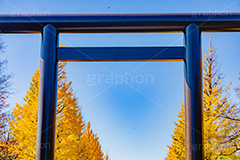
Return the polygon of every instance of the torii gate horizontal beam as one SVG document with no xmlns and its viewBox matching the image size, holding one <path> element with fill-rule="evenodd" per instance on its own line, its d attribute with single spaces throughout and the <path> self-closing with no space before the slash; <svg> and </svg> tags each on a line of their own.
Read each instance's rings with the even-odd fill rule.
<svg viewBox="0 0 240 160">
<path fill-rule="evenodd" d="M 169 61 L 167 60 L 176 61 L 183 61 L 184 59 L 185 51 L 185 47 L 67 47 L 65 48 L 58 48 L 57 51 L 57 60 L 64 61 L 149 61 Z"/>
<path fill-rule="evenodd" d="M 29 15 L 0 15 L 0 32 L 5 33 L 40 33 L 45 25 L 50 24 L 56 28 L 58 33 L 112 33 L 135 32 L 183 32 L 189 24 L 194 23 L 198 25 L 200 30 L 205 32 L 232 31 L 240 31 L 240 13 L 221 12 L 223 13 L 199 13 L 177 14 L 100 14 L 96 15 L 92 14 L 61 15 L 43 15 L 39 16 Z"/>
</svg>

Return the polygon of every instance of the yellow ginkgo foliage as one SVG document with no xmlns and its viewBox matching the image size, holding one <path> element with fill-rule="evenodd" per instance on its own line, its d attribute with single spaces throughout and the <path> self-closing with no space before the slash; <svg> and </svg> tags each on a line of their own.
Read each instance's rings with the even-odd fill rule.
<svg viewBox="0 0 240 160">
<path fill-rule="evenodd" d="M 82 156 L 84 157 L 88 157 L 89 160 L 103 160 L 103 154 L 101 150 L 101 146 L 98 140 L 97 134 L 94 134 L 92 130 L 90 128 L 90 121 L 89 123 L 88 121 L 87 126 L 84 133 L 82 137 L 82 142 L 84 145 L 84 151 Z"/>
<path fill-rule="evenodd" d="M 166 159 L 165 157 L 165 160 L 185 160 L 185 133 L 185 129 L 184 112 L 184 106 L 185 105 L 181 104 L 181 111 L 179 113 L 178 118 L 179 116 L 178 123 L 174 123 L 176 127 L 175 126 L 174 134 L 172 136 L 173 141 L 171 145 L 166 147 L 170 148 L 169 149 L 169 151 Z"/>
<path fill-rule="evenodd" d="M 96 134 L 93 134 L 93 132 L 90 128 L 90 121 L 86 126 L 83 119 L 80 108 L 77 104 L 77 99 L 74 97 L 72 88 L 71 87 L 71 82 L 67 82 L 67 79 L 65 69 L 66 63 L 59 63 L 58 80 L 57 106 L 56 129 L 56 143 L 55 160 L 61 160 L 65 159 L 70 160 L 94 160 L 103 160 L 103 154 L 101 150 L 101 146 L 99 142 Z M 37 70 L 32 78 L 32 82 L 30 83 L 30 87 L 24 99 L 24 104 L 22 105 L 17 104 L 13 111 L 13 118 L 10 122 L 9 131 L 15 141 L 15 145 L 11 145 L 11 153 L 18 159 L 31 160 L 35 160 L 36 156 L 37 125 L 38 98 L 39 88 L 39 70 Z"/>
<path fill-rule="evenodd" d="M 203 129 L 204 149 L 204 160 L 215 160 L 221 156 L 226 156 L 234 160 L 239 160 L 240 142 L 240 108 L 235 104 L 231 104 L 229 96 L 229 91 L 231 84 L 224 86 L 222 80 L 223 78 L 216 61 L 216 56 L 212 47 L 212 42 L 210 41 L 208 50 L 208 54 L 204 55 L 203 64 L 203 115 L 204 125 Z M 179 118 L 178 123 L 175 123 L 176 127 L 174 132 L 172 136 L 173 140 L 171 146 L 168 146 L 169 150 L 166 160 L 185 160 L 185 155 L 184 144 L 185 138 L 184 125 L 184 109 L 183 105 L 180 113 L 179 111 Z"/>
</svg>

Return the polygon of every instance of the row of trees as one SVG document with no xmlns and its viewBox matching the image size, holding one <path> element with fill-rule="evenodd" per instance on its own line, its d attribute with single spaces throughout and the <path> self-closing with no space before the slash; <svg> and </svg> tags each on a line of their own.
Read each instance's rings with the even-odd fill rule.
<svg viewBox="0 0 240 160">
<path fill-rule="evenodd" d="M 203 66 L 203 98 L 204 136 L 203 134 L 205 151 L 204 158 L 207 160 L 225 159 L 240 160 L 240 109 L 239 104 L 231 102 L 229 92 L 231 84 L 225 86 L 222 81 L 224 76 L 220 73 L 215 54 L 210 41 L 207 55 L 204 55 Z M 0 159 L 35 159 L 36 155 L 37 125 L 37 120 L 39 85 L 39 69 L 34 73 L 29 89 L 26 94 L 23 105 L 16 104 L 11 115 L 6 112 L 9 105 L 5 102 L 10 93 L 9 88 L 9 78 L 12 76 L 5 74 L 5 68 L 7 61 L 0 61 Z M 103 160 L 109 160 L 108 155 L 103 155 L 97 134 L 93 133 L 90 122 L 84 122 L 80 108 L 77 103 L 77 99 L 74 95 L 71 86 L 71 82 L 67 82 L 66 71 L 66 63 L 59 63 L 58 82 L 57 108 L 56 141 L 56 159 Z M 172 144 L 168 146 L 169 151 L 165 160 L 185 160 L 185 134 L 184 111 L 184 105 L 181 105 L 181 110 L 178 115 L 179 119 L 178 122 L 174 122 L 175 128 L 172 138 L 173 138 Z M 235 90 L 240 100 L 240 87 Z M 0 42 L 0 50 L 4 45 Z"/>
<path fill-rule="evenodd" d="M 205 152 L 204 157 L 205 160 L 227 159 L 238 160 L 240 159 L 240 108 L 239 103 L 232 103 L 229 94 L 231 83 L 226 86 L 223 83 L 223 75 L 220 73 L 219 66 L 216 60 L 216 56 L 212 46 L 212 42 L 210 41 L 208 50 L 208 54 L 203 56 L 203 113 L 204 123 L 203 127 L 204 151 Z M 185 105 L 181 104 L 181 110 L 178 115 L 178 122 L 174 122 L 175 126 L 175 129 L 172 136 L 172 143 L 169 147 L 168 145 L 169 151 L 167 155 L 166 160 L 185 160 L 185 135 L 184 128 L 185 130 L 184 115 L 184 106 Z M 240 100 L 240 87 L 235 89 Z"/>
<path fill-rule="evenodd" d="M 92 131 L 90 122 L 85 123 L 80 109 L 77 103 L 77 99 L 74 95 L 71 86 L 71 82 L 67 82 L 65 67 L 66 69 L 66 63 L 59 63 L 58 80 L 57 110 L 56 125 L 56 145 L 55 160 L 61 160 L 65 159 L 72 160 L 107 160 L 109 159 L 108 155 L 104 155 L 101 149 L 98 136 Z M 25 96 L 23 105 L 16 104 L 10 117 L 4 110 L 9 106 L 6 103 L 6 99 L 8 95 L 8 81 L 10 77 L 5 74 L 2 74 L 4 64 L 6 64 L 6 60 L 0 63 L 0 75 L 6 75 L 0 77 L 0 109 L 1 113 L 0 118 L 0 159 L 22 159 L 35 160 L 36 158 L 37 123 L 39 86 L 39 69 L 34 74 L 30 86 Z"/>
</svg>

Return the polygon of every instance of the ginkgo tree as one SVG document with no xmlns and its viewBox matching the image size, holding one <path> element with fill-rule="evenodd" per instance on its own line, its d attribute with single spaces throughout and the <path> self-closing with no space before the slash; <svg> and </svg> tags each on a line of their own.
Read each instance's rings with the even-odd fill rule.
<svg viewBox="0 0 240 160">
<path fill-rule="evenodd" d="M 71 160 L 81 159 L 82 160 L 103 160 L 103 155 L 97 134 L 94 134 L 90 127 L 90 121 L 86 125 L 83 119 L 82 114 L 80 108 L 77 103 L 77 99 L 74 95 L 71 86 L 71 82 L 67 82 L 66 71 L 65 72 L 66 63 L 61 62 L 63 63 L 59 63 L 58 80 L 57 106 L 56 129 L 56 144 L 55 159 L 58 160 L 66 159 Z M 16 106 L 13 110 L 13 118 L 10 122 L 10 132 L 16 144 L 11 146 L 11 150 L 12 156 L 14 156 L 18 159 L 23 159 L 34 160 L 36 157 L 37 124 L 38 99 L 39 89 L 39 70 L 37 70 L 32 78 L 29 89 L 24 99 L 24 104 L 22 105 L 16 104 Z"/>
<path fill-rule="evenodd" d="M 232 83 L 226 86 L 222 83 L 223 77 L 219 70 L 219 67 L 216 58 L 215 52 L 213 49 L 211 39 L 210 41 L 208 50 L 208 54 L 204 55 L 203 60 L 203 123 L 204 125 L 203 130 L 204 150 L 204 159 L 209 160 L 214 160 L 221 156 L 226 156 L 234 160 L 239 160 L 240 142 L 240 110 L 239 106 L 231 102 L 229 96 L 229 91 Z M 184 108 L 183 104 L 178 116 L 179 118 L 178 123 L 175 123 L 175 128 L 174 132 L 172 136 L 173 140 L 171 145 L 167 147 L 170 149 L 167 155 L 166 160 L 185 160 L 185 152 L 184 148 L 185 142 Z"/>
<path fill-rule="evenodd" d="M 167 146 L 169 150 L 166 160 L 185 160 L 185 129 L 184 112 L 184 106 L 185 105 L 181 104 L 181 111 L 179 113 L 178 118 L 178 123 L 174 122 L 175 126 L 174 134 L 172 136 L 173 141 L 171 145 L 169 146 Z"/>
<path fill-rule="evenodd" d="M 101 151 L 101 146 L 98 140 L 97 134 L 94 134 L 92 130 L 90 128 L 90 121 L 89 123 L 88 121 L 87 126 L 84 133 L 82 137 L 82 143 L 84 144 L 83 148 L 83 152 L 79 154 L 82 154 L 81 158 L 82 157 L 88 157 L 89 160 L 91 159 L 92 160 L 101 160 L 105 159 L 103 157 L 103 153 Z"/>
</svg>

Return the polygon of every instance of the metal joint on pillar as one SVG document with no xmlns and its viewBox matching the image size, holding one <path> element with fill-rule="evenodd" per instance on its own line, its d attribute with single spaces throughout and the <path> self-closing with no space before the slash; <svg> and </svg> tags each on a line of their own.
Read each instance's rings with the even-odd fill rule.
<svg viewBox="0 0 240 160">
<path fill-rule="evenodd" d="M 203 160 L 203 138 L 202 123 L 203 125 L 202 118 L 202 71 L 201 48 L 201 37 L 199 28 L 196 24 L 192 23 L 186 27 L 185 32 L 185 45 L 186 49 L 185 60 L 185 142 L 186 160 Z"/>
<path fill-rule="evenodd" d="M 40 76 L 40 86 L 39 99 L 38 120 L 37 143 L 37 149 L 36 160 L 54 160 L 55 144 L 55 134 L 56 110 L 57 76 L 57 53 L 56 49 L 57 49 L 58 36 L 56 28 L 49 24 L 43 28 L 42 39 L 41 61 Z"/>
</svg>

